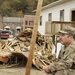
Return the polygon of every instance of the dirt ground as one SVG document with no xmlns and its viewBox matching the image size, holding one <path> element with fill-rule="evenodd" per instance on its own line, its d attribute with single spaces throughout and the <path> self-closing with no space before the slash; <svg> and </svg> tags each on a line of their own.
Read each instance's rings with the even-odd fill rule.
<svg viewBox="0 0 75 75">
<path fill-rule="evenodd" d="M 8 68 L 0 69 L 0 75 L 25 75 L 26 67 L 17 67 L 13 68 Z M 47 74 L 43 71 L 41 71 L 37 69 L 34 67 L 32 67 L 30 74 L 31 75 L 45 75 Z"/>
</svg>

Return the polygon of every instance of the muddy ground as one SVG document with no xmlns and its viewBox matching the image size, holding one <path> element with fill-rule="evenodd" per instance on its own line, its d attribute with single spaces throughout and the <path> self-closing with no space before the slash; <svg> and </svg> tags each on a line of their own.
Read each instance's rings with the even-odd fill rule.
<svg viewBox="0 0 75 75">
<path fill-rule="evenodd" d="M 6 68 L 0 69 L 0 75 L 25 75 L 26 67 L 15 67 L 11 68 Z M 31 70 L 30 75 L 46 75 L 44 71 L 41 71 L 37 69 L 33 66 Z"/>
</svg>

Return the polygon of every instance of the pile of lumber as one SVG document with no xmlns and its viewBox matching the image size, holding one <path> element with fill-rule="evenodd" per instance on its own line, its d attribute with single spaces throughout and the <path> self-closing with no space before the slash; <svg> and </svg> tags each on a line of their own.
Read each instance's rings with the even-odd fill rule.
<svg viewBox="0 0 75 75">
<path fill-rule="evenodd" d="M 11 59 L 12 55 L 13 57 L 13 54 L 15 59 L 15 55 L 19 57 L 23 57 L 22 56 L 26 58 L 27 60 L 30 49 L 30 45 L 32 34 L 32 29 L 28 29 L 30 28 L 26 29 L 24 30 L 26 31 L 21 31 L 18 35 L 18 36 L 11 39 L 8 39 L 5 43 L 1 45 L 0 51 L 0 55 L 1 57 L 0 57 L 0 61 L 5 63 L 9 63 L 9 61 L 7 60 Z M 41 65 L 48 65 L 53 61 L 56 59 L 54 54 L 53 56 L 52 54 L 52 50 L 54 47 L 54 43 L 53 45 L 52 39 L 51 41 L 48 37 L 48 39 L 43 36 L 38 32 L 37 35 L 35 47 L 33 61 L 33 65 L 34 65 L 39 69 L 41 70 Z M 3 61 L 1 58 L 2 56 L 3 57 Z M 3 56 L 2 54 L 3 52 Z"/>
</svg>

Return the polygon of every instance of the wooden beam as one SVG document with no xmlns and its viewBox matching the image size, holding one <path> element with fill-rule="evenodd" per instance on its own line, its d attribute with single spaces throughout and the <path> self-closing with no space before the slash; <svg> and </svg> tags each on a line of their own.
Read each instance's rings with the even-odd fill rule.
<svg viewBox="0 0 75 75">
<path fill-rule="evenodd" d="M 30 75 L 31 68 L 32 66 L 32 62 L 34 51 L 34 50 L 36 39 L 38 27 L 38 23 L 40 16 L 40 14 L 42 6 L 43 0 L 38 0 L 38 3 L 36 12 L 36 16 L 35 17 L 33 30 L 31 42 L 30 50 L 27 63 L 26 68 L 26 70 L 25 75 Z"/>
</svg>

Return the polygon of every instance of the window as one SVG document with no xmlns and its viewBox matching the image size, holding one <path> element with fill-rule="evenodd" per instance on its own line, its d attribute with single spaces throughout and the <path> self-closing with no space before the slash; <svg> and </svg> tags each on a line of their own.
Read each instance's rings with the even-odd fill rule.
<svg viewBox="0 0 75 75">
<path fill-rule="evenodd" d="M 42 26 L 42 16 L 40 16 L 40 26 Z"/>
<path fill-rule="evenodd" d="M 25 25 L 28 25 L 28 21 L 25 21 Z"/>
<path fill-rule="evenodd" d="M 33 25 L 33 21 L 29 21 L 29 25 Z"/>
<path fill-rule="evenodd" d="M 49 13 L 48 16 L 48 21 L 52 21 L 52 13 Z"/>
<path fill-rule="evenodd" d="M 60 11 L 60 21 L 64 21 L 64 9 Z"/>
</svg>

